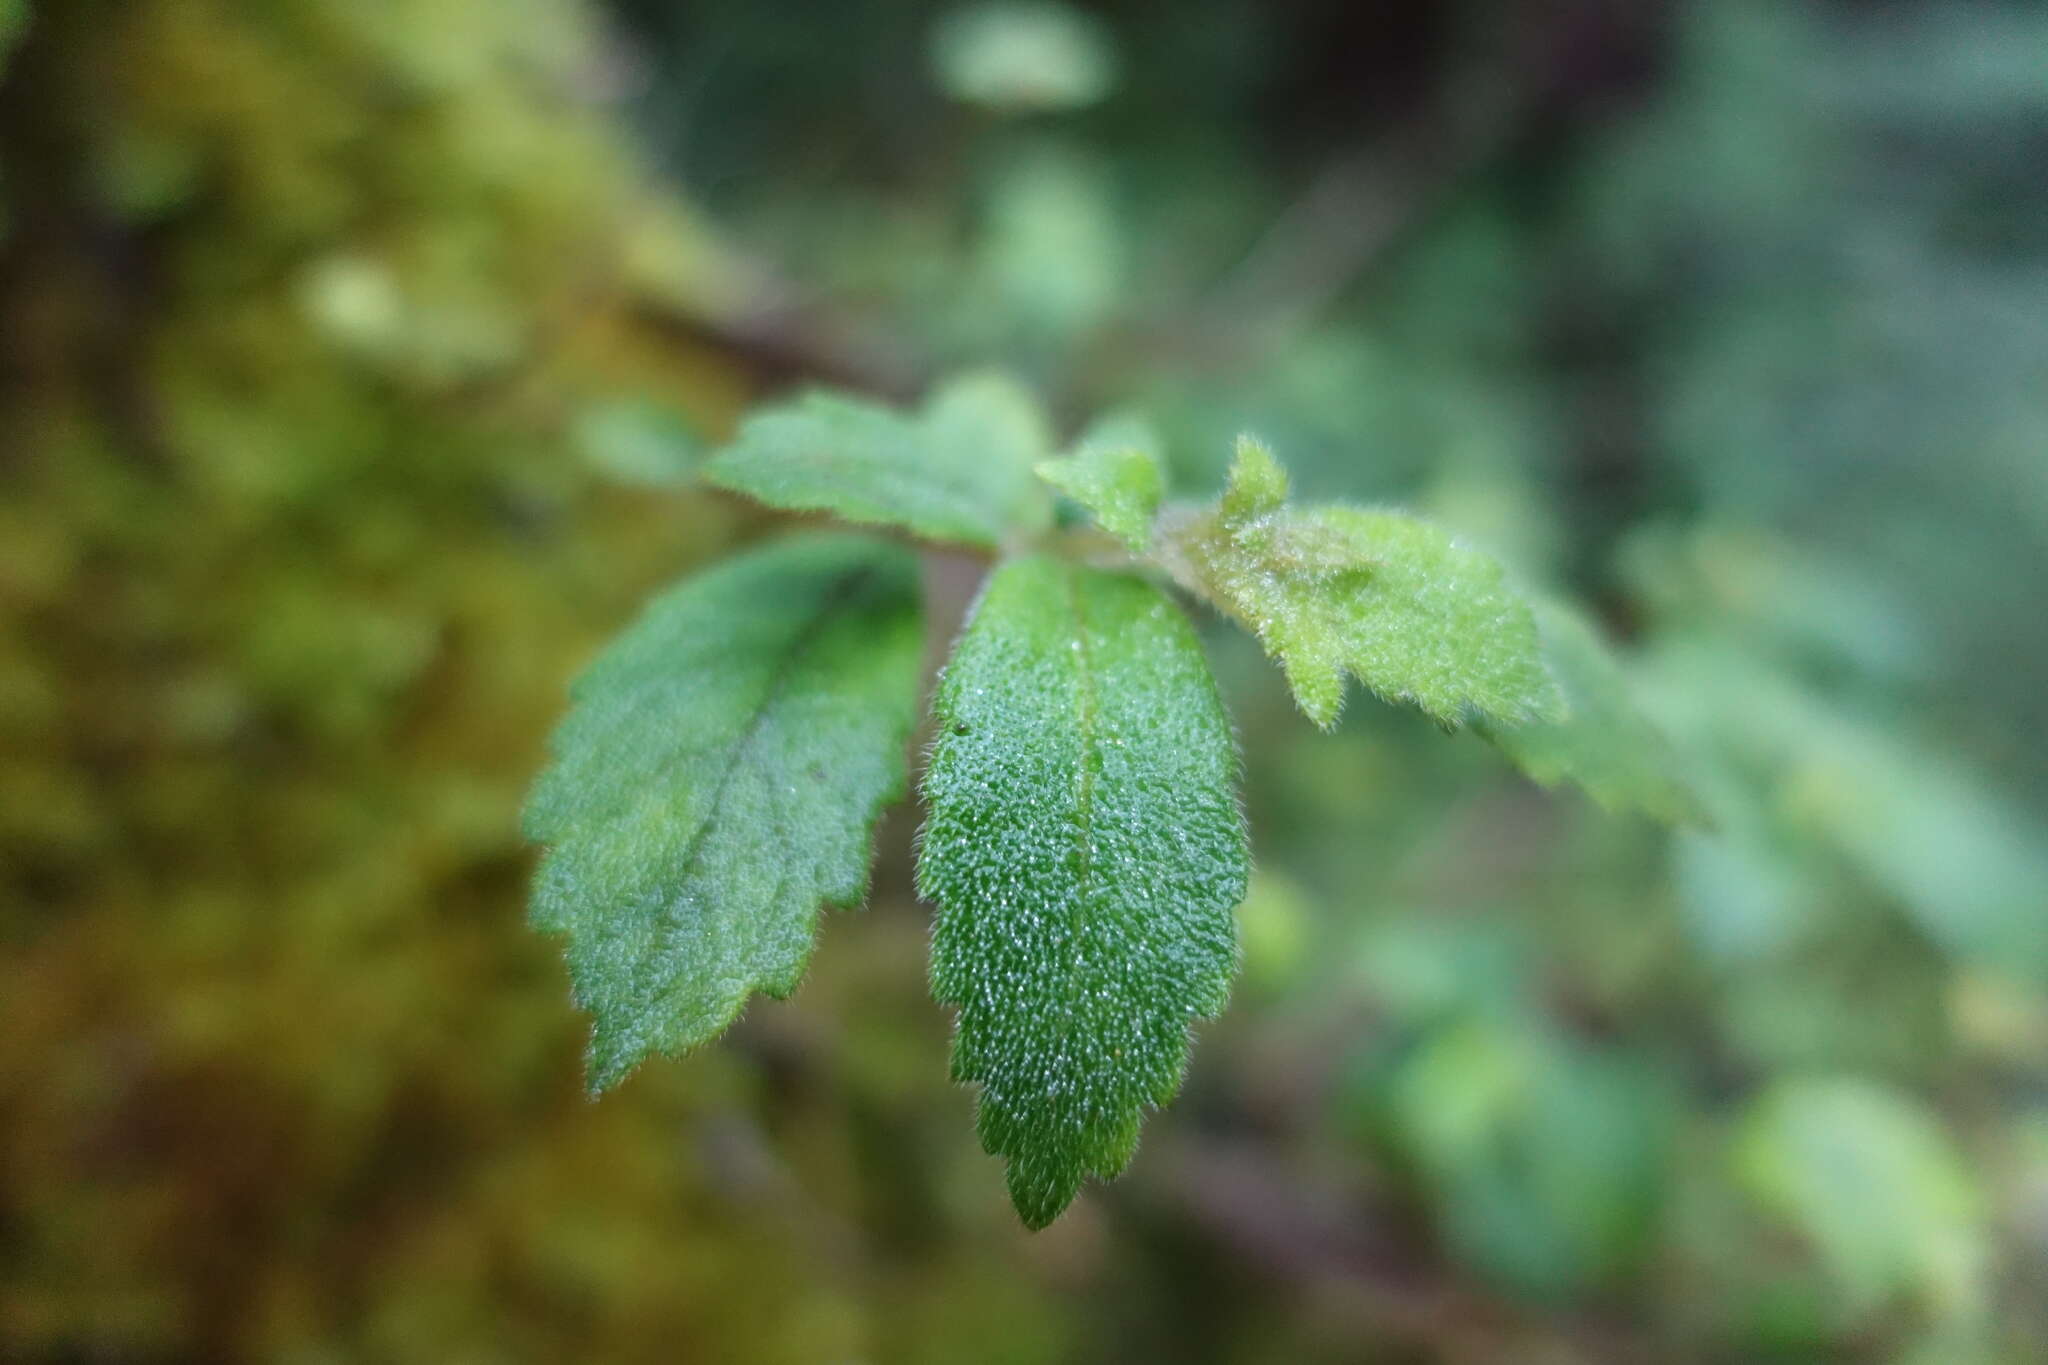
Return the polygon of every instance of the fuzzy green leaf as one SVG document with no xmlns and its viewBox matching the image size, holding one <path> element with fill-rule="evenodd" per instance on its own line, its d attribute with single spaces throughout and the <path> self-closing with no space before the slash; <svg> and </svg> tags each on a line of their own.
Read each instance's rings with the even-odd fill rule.
<svg viewBox="0 0 2048 1365">
<path fill-rule="evenodd" d="M 1220 505 L 1221 516 L 1235 524 L 1281 512 L 1288 498 L 1289 482 L 1284 469 L 1266 445 L 1247 435 L 1241 435 L 1237 441 L 1233 463 Z"/>
<path fill-rule="evenodd" d="M 930 810 L 918 861 L 919 892 L 938 906 L 931 970 L 936 998 L 958 1007 L 953 1074 L 981 1086 L 978 1127 L 985 1148 L 1008 1161 L 1008 1186 L 1019 1215 L 1033 1228 L 1047 1224 L 1071 1201 L 1087 1173 L 1111 1178 L 1130 1160 L 1144 1107 L 1165 1104 L 1179 1088 L 1193 1018 L 1217 1014 L 1225 1003 L 1235 958 L 1232 910 L 1246 891 L 1247 838 L 1234 793 L 1236 759 L 1228 723 L 1191 626 L 1171 602 L 1147 582 L 1037 556 L 1009 563 L 995 574 L 960 641 L 934 704 L 940 732 L 924 787 Z"/>
<path fill-rule="evenodd" d="M 1514 725 L 1481 724 L 1482 731 L 1534 780 L 1550 787 L 1571 780 L 1609 811 L 1635 810 L 1671 824 L 1696 824 L 1704 820 L 1697 800 L 1678 773 L 1678 757 L 1665 737 L 1637 708 L 1619 664 L 1582 614 L 1554 600 L 1538 599 L 1535 610 L 1548 664 L 1569 708 L 1562 719 Z"/>
<path fill-rule="evenodd" d="M 595 1017 L 587 1069 L 593 1093 L 616 1083 L 649 1053 L 684 1051 L 722 1032 L 755 990 L 786 997 L 806 967 L 821 901 L 851 907 L 865 896 L 873 821 L 906 787 L 905 748 L 915 715 L 922 642 L 916 560 L 911 552 L 868 537 L 836 534 L 797 537 L 739 557 L 662 595 L 576 682 L 572 709 L 551 740 L 555 763 L 539 778 L 526 810 L 527 837 L 550 846 L 536 878 L 531 916 L 537 928 L 569 936 L 567 952 L 576 1000 Z"/>
<path fill-rule="evenodd" d="M 1547 672 L 1530 607 L 1507 586 L 1500 566 L 1423 521 L 1390 511 L 1331 505 L 1298 508 L 1288 504 L 1286 473 L 1263 444 L 1241 437 L 1227 489 L 1214 508 L 1181 515 L 1164 533 L 1161 559 L 1182 584 L 1213 602 L 1256 634 L 1269 655 L 1280 661 L 1300 708 L 1320 727 L 1333 726 L 1342 707 L 1347 672 L 1387 700 L 1412 702 L 1448 728 L 1476 719 L 1512 725 L 1563 714 L 1557 687 Z"/>
<path fill-rule="evenodd" d="M 780 508 L 825 512 L 856 522 L 900 527 L 926 539 L 996 548 L 1018 533 L 1041 527 L 1048 520 L 1048 500 L 1032 476 L 1033 465 L 1048 453 L 1050 440 L 1043 415 L 1028 392 L 998 375 L 974 375 L 939 388 L 921 412 L 911 417 L 862 400 L 819 391 L 746 420 L 735 442 L 707 463 L 703 472 L 711 482 Z"/>
<path fill-rule="evenodd" d="M 1154 444 L 1140 431 L 1121 426 L 1085 437 L 1074 456 L 1036 465 L 1038 476 L 1088 510 L 1104 529 L 1125 543 L 1134 554 L 1143 554 L 1150 542 L 1152 525 L 1165 491 L 1165 474 Z"/>
</svg>

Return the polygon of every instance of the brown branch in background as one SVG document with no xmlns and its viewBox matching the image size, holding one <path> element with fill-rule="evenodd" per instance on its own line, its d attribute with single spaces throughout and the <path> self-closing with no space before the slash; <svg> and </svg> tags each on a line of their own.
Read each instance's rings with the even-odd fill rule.
<svg viewBox="0 0 2048 1365">
<path fill-rule="evenodd" d="M 837 311 L 823 301 L 793 299 L 789 290 L 778 287 L 765 292 L 763 303 L 751 310 L 716 317 L 700 312 L 688 312 L 667 301 L 644 296 L 636 300 L 637 317 L 657 331 L 700 346 L 713 346 L 742 365 L 762 389 L 770 391 L 805 383 L 832 384 L 901 403 L 917 396 L 931 380 L 930 364 L 896 336 Z"/>
<path fill-rule="evenodd" d="M 1282 212 L 1239 263 L 1195 307 L 1197 333 L 1265 337 L 1293 330 L 1324 309 L 1442 195 L 1444 188 L 1462 178 L 1470 158 L 1457 158 L 1434 169 L 1401 166 L 1414 156 L 1358 151 L 1341 155 L 1316 176 L 1305 192 Z"/>
<path fill-rule="evenodd" d="M 1634 1325 L 1589 1314 L 1524 1308 L 1465 1279 L 1424 1247 L 1393 1211 L 1377 1207 L 1350 1182 L 1310 1173 L 1277 1158 L 1266 1145 L 1163 1134 L 1147 1144 L 1145 1161 L 1112 1196 L 1194 1233 L 1249 1273 L 1270 1278 L 1315 1301 L 1321 1316 L 1355 1335 L 1362 1346 L 1392 1340 L 1427 1350 L 1450 1365 L 1492 1365 L 1503 1360 L 1554 1362 L 1558 1365 L 1624 1365 L 1669 1358 Z"/>
</svg>

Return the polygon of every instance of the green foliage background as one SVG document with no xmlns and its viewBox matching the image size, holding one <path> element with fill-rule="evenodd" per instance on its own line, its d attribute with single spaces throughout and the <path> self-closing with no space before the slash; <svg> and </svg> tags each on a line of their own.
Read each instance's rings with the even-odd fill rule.
<svg viewBox="0 0 2048 1365">
<path fill-rule="evenodd" d="M 2036 588 L 2048 551 L 2047 23 L 2027 3 L 1272 6 L 1241 0 L 956 12 L 925 4 L 494 0 L 0 0 L 0 1284 L 0 1356 L 11 1360 L 1742 1361 L 2032 1362 L 2048 1354 L 2048 644 Z M 1240 734 L 1257 870 L 1238 918 L 1244 973 L 1128 1173 L 1036 1236 L 1018 1229 L 945 1063 L 950 1019 L 929 997 L 907 817 L 886 822 L 868 910 L 828 916 L 812 973 L 791 1003 L 758 1003 L 722 1043 L 588 1102 L 558 946 L 527 931 L 518 807 L 570 678 L 660 585 L 779 524 L 693 479 L 750 398 L 812 378 L 903 400 L 949 370 L 995 363 L 1037 384 L 1063 420 L 1130 407 L 1157 426 L 1181 492 L 1215 491 L 1241 429 L 1270 442 L 1306 497 L 1413 503 L 1543 585 L 1590 599 L 1693 778 L 1713 828 L 1674 836 L 1522 782 L 1485 746 L 1356 697 L 1333 736 L 1303 722 L 1252 642 L 1204 630 Z M 976 569 L 928 557 L 937 655 Z"/>
</svg>

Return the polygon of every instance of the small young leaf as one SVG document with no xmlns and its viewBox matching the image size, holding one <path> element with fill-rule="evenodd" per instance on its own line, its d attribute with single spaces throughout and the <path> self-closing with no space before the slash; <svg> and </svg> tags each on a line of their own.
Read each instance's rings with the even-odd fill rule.
<svg viewBox="0 0 2048 1365">
<path fill-rule="evenodd" d="M 1070 458 L 1038 463 L 1037 475 L 1087 509 L 1103 528 L 1125 543 L 1134 554 L 1143 554 L 1150 543 L 1152 524 L 1164 494 L 1165 476 L 1157 451 L 1144 432 L 1120 425 L 1115 429 L 1090 434 Z"/>
<path fill-rule="evenodd" d="M 924 787 L 930 810 L 917 864 L 919 892 L 938 906 L 932 969 L 935 996 L 958 1007 L 953 1074 L 981 1086 L 978 1127 L 985 1148 L 1007 1160 L 1010 1196 L 1027 1225 L 1041 1228 L 1066 1208 L 1087 1173 L 1114 1177 L 1133 1154 L 1143 1108 L 1168 1102 L 1179 1086 L 1194 1017 L 1215 1015 L 1224 1006 L 1235 957 L 1231 911 L 1244 895 L 1248 864 L 1245 827 L 1233 792 L 1236 759 L 1227 720 L 1191 627 L 1169 600 L 1144 581 L 1037 556 L 1012 562 L 996 572 L 961 639 L 934 703 L 939 735 Z"/>
<path fill-rule="evenodd" d="M 1532 614 L 1493 560 L 1459 545 L 1439 529 L 1403 514 L 1338 505 L 1289 506 L 1285 472 L 1263 444 L 1241 437 L 1227 489 L 1215 508 L 1183 517 L 1168 529 L 1160 557 L 1178 580 L 1246 625 L 1281 664 L 1300 707 L 1320 727 L 1334 726 L 1342 704 L 1347 671 L 1387 700 L 1412 702 L 1447 727 L 1478 719 L 1515 724 L 1561 714 L 1561 700 L 1544 664 Z"/>
<path fill-rule="evenodd" d="M 1051 444 L 1044 417 L 1027 391 L 996 375 L 975 375 L 954 381 L 936 392 L 919 415 L 912 418 L 864 401 L 819 391 L 760 413 L 744 422 L 736 442 L 707 463 L 703 472 L 712 482 L 779 508 L 829 511 L 849 521 L 902 527 L 923 538 L 996 548 L 1013 534 L 1045 525 L 1049 508 L 1031 470 Z"/>
<path fill-rule="evenodd" d="M 861 535 L 819 535 L 790 539 L 737 558 L 664 594 L 577 680 L 573 708 L 552 738 L 553 765 L 537 782 L 524 818 L 529 838 L 550 846 L 535 881 L 532 915 L 536 928 L 569 935 L 567 954 L 577 1002 L 596 1017 L 587 1062 L 593 1092 L 616 1083 L 650 1052 L 680 1052 L 722 1032 L 755 989 L 786 997 L 807 964 L 820 902 L 852 907 L 865 895 L 873 821 L 906 788 L 905 747 L 915 714 L 922 641 L 916 560 L 908 551 Z"/>
<path fill-rule="evenodd" d="M 1249 435 L 1241 435 L 1237 441 L 1234 460 L 1220 506 L 1222 516 L 1232 522 L 1240 523 L 1281 512 L 1289 495 L 1289 482 L 1285 471 L 1266 445 Z"/>
<path fill-rule="evenodd" d="M 1696 798 L 1678 774 L 1678 757 L 1665 737 L 1636 707 L 1623 672 L 1590 623 L 1580 613 L 1554 600 L 1538 599 L 1535 610 L 1548 664 L 1564 695 L 1569 711 L 1563 719 L 1512 725 L 1483 722 L 1479 728 L 1534 780 L 1547 786 L 1573 781 L 1609 811 L 1635 810 L 1671 824 L 1697 824 L 1704 818 Z"/>
</svg>

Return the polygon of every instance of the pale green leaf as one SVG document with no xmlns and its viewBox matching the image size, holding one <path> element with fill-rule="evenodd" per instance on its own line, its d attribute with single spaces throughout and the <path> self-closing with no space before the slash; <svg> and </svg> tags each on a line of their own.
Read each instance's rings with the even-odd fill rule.
<svg viewBox="0 0 2048 1365">
<path fill-rule="evenodd" d="M 1090 512 L 1097 522 L 1137 555 L 1149 546 L 1153 522 L 1165 492 L 1165 475 L 1158 454 L 1141 432 L 1120 430 L 1091 433 L 1072 457 L 1038 464 L 1037 474 Z"/>
<path fill-rule="evenodd" d="M 1580 613 L 1555 600 L 1539 599 L 1534 605 L 1547 663 L 1563 694 L 1568 711 L 1563 718 L 1513 725 L 1482 722 L 1480 729 L 1532 778 L 1546 786 L 1573 781 L 1609 811 L 1635 810 L 1673 824 L 1700 823 L 1703 817 L 1697 800 L 1679 774 L 1679 759 L 1667 739 L 1636 706 L 1626 677 L 1590 622 Z"/>
<path fill-rule="evenodd" d="M 900 527 L 924 538 L 993 548 L 1047 523 L 1049 503 L 1033 476 L 1033 466 L 1049 452 L 1050 439 L 1043 414 L 1026 390 L 997 375 L 973 375 L 939 388 L 919 414 L 909 416 L 863 400 L 817 391 L 746 420 L 735 442 L 704 465 L 708 480 L 779 508 L 832 513 L 849 521 Z"/>
<path fill-rule="evenodd" d="M 1805 913 L 1815 909 L 1816 885 L 1784 851 L 1788 839 L 1805 848 L 1817 840 L 1893 899 L 1928 939 L 1953 957 L 2015 980 L 2048 981 L 2048 917 L 2040 914 L 2042 886 L 2048 886 L 2048 853 L 2031 812 L 1951 754 L 1917 742 L 1896 723 L 1858 712 L 1799 683 L 1779 664 L 1742 646 L 1697 636 L 1665 640 L 1650 662 L 1662 709 L 1708 757 L 1702 789 L 1714 821 L 1740 857 L 1767 865 Z"/>
<path fill-rule="evenodd" d="M 1164 466 L 1165 448 L 1157 429 L 1143 416 L 1134 410 L 1118 409 L 1102 414 L 1091 421 L 1075 444 L 1076 451 L 1092 448 L 1128 448 L 1144 451 Z"/>
<path fill-rule="evenodd" d="M 1235 524 L 1281 512 L 1289 496 L 1289 481 L 1284 469 L 1266 445 L 1248 435 L 1241 435 L 1236 443 L 1235 456 L 1220 506 L 1221 516 Z"/>
<path fill-rule="evenodd" d="M 1580 1046 L 1552 1036 L 1542 1023 L 1495 1001 L 1426 1030 L 1380 1073 L 1386 1137 L 1425 1182 L 1444 1236 L 1461 1258 L 1530 1294 L 1564 1296 L 1583 1291 L 1627 1267 L 1641 1252 L 1650 1228 L 1664 1146 L 1661 1117 L 1673 1098 L 1659 1089 L 1649 1067 L 1623 1053 Z"/>
<path fill-rule="evenodd" d="M 1176 578 L 1251 629 L 1283 669 L 1299 705 L 1316 724 L 1330 728 L 1341 710 L 1347 673 L 1387 700 L 1411 702 L 1449 728 L 1474 719 L 1510 724 L 1562 715 L 1562 701 L 1544 663 L 1533 616 L 1494 560 L 1460 545 L 1437 527 L 1400 513 L 1338 505 L 1291 506 L 1284 471 L 1263 444 L 1241 438 L 1228 486 L 1215 508 L 1183 514 L 1164 530 L 1161 558 Z"/>
<path fill-rule="evenodd" d="M 909 551 L 867 537 L 834 534 L 790 539 L 739 557 L 664 594 L 593 665 L 572 688 L 573 707 L 552 738 L 553 764 L 537 783 L 525 813 L 527 834 L 550 847 L 536 878 L 531 916 L 538 929 L 564 934 L 576 1000 L 595 1017 L 588 1061 L 593 1092 L 616 1083 L 650 1052 L 679 1053 L 720 1033 L 755 990 L 783 997 L 795 988 L 808 961 L 820 903 L 852 907 L 865 896 L 873 821 L 906 787 L 905 748 L 914 720 L 922 642 L 916 559 Z"/>
<path fill-rule="evenodd" d="M 1967 1315 L 1981 1307 L 1988 1267 L 1981 1192 L 1932 1115 L 1912 1099 L 1887 1088 L 1847 1077 L 1817 1077 L 1779 1082 L 1754 1103 L 1743 1123 L 1733 1151 L 1738 1177 L 1755 1198 L 1806 1237 L 1856 1310 L 1868 1311 L 1895 1294 L 1914 1298 L 1940 1315 Z"/>
<path fill-rule="evenodd" d="M 960 641 L 935 701 L 939 735 L 924 789 L 930 807 L 918 861 L 919 892 L 938 906 L 933 952 L 934 995 L 958 1008 L 953 1074 L 981 1086 L 979 1129 L 985 1148 L 1007 1160 L 1010 1195 L 1026 1224 L 1043 1227 L 1071 1201 L 1086 1175 L 1115 1176 L 1133 1154 L 1143 1109 L 1167 1103 L 1180 1085 L 1192 1021 L 1224 1006 L 1235 959 L 1231 910 L 1245 894 L 1248 860 L 1245 830 L 1233 790 L 1236 762 L 1229 726 L 1191 626 L 1168 599 L 1144 581 L 1037 556 L 1009 563 L 995 574 Z"/>
<path fill-rule="evenodd" d="M 577 415 L 569 434 L 578 453 L 593 467 L 617 483 L 646 488 L 679 488 L 694 482 L 703 446 L 682 414 L 669 404 L 646 399 L 617 399 L 592 405 Z"/>
<path fill-rule="evenodd" d="M 1130 238 L 1117 209 L 1118 183 L 1107 164 L 1064 140 L 1021 145 L 992 168 L 978 214 L 979 232 L 959 285 L 957 325 L 963 341 L 1038 354 L 1057 354 L 1078 344 L 1080 336 L 1105 322 L 1131 283 Z"/>
<path fill-rule="evenodd" d="M 933 28 L 930 57 L 940 86 L 955 99 L 1007 112 L 1075 109 L 1098 102 L 1113 88 L 1116 78 L 1116 50 L 1100 20 L 1085 11 L 1051 0 L 985 0 L 948 11 Z"/>
</svg>

